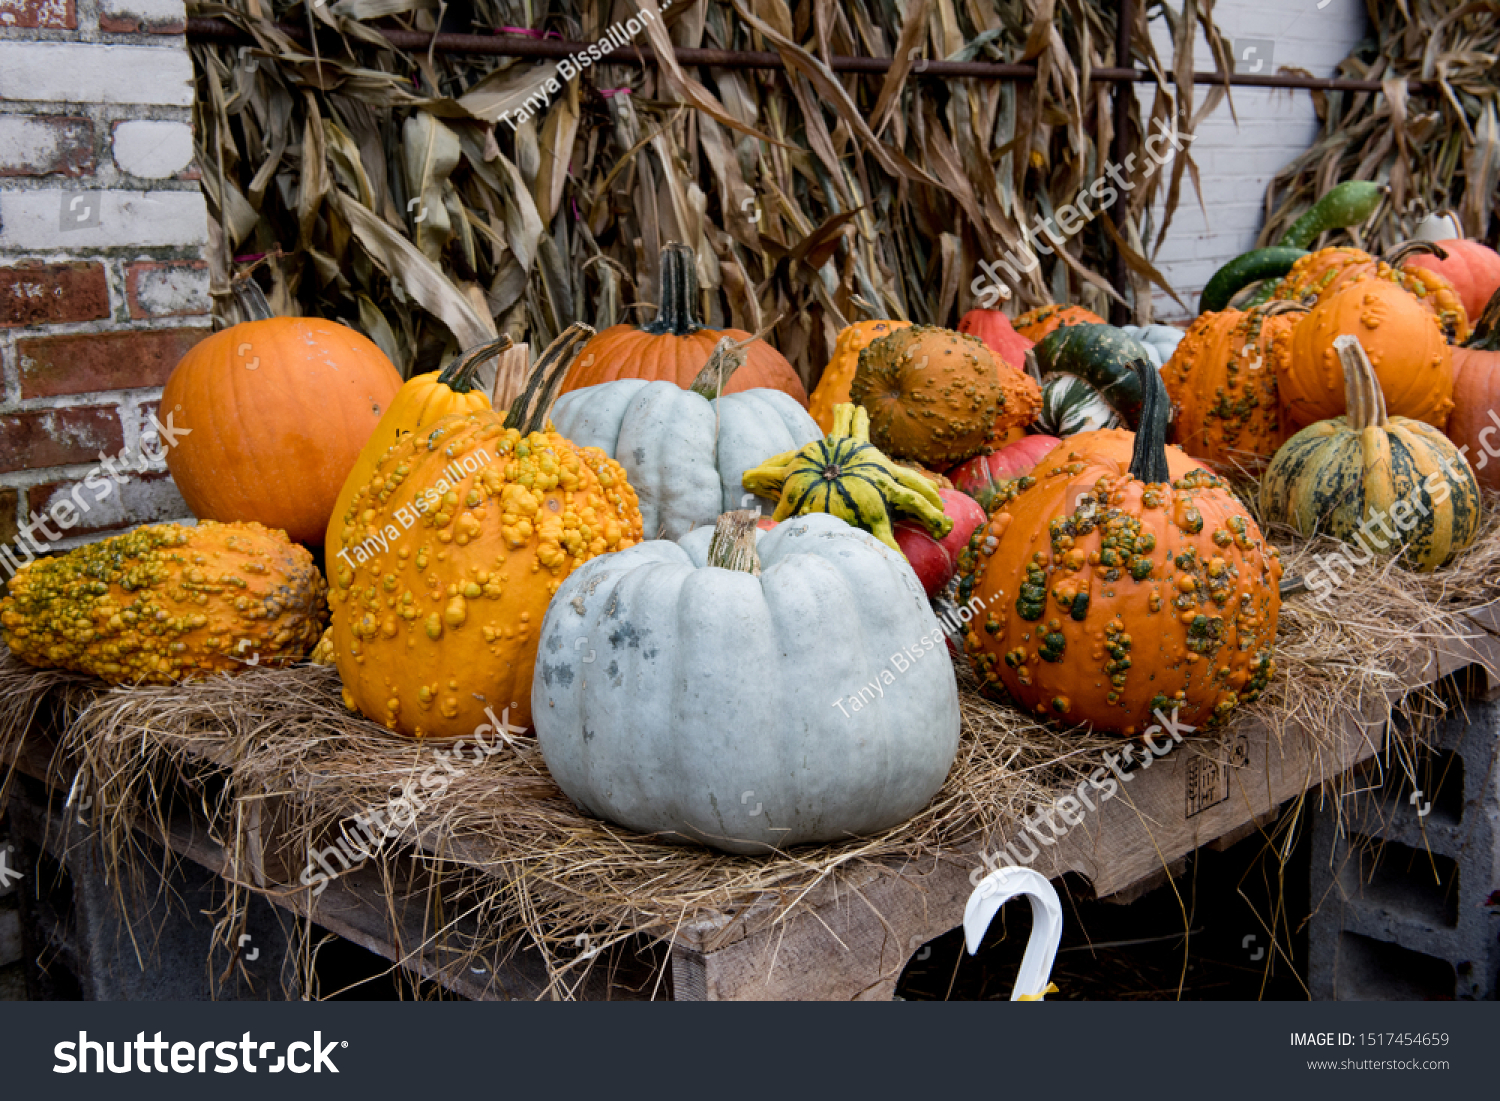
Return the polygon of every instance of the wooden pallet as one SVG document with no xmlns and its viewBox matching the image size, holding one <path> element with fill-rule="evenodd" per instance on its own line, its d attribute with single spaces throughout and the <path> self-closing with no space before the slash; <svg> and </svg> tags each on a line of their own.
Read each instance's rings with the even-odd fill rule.
<svg viewBox="0 0 1500 1101">
<path fill-rule="evenodd" d="M 1019 836 L 1022 827 L 1014 823 L 1007 832 L 943 857 L 865 866 L 857 873 L 814 888 L 785 915 L 770 899 L 733 916 L 680 928 L 667 959 L 631 943 L 604 954 L 569 996 L 596 999 L 670 996 L 678 1000 L 887 1000 L 907 963 L 923 944 L 959 926 L 974 881 L 986 870 L 981 854 Z M 1096 897 L 1128 900 L 1174 873 L 1188 854 L 1202 847 L 1226 847 L 1276 816 L 1281 805 L 1368 760 L 1382 748 L 1386 724 L 1383 702 L 1372 699 L 1362 722 L 1350 724 L 1336 740 L 1287 737 L 1277 741 L 1262 724 L 1241 722 L 1218 754 L 1189 742 L 1131 774 L 1131 780 L 1052 845 L 1042 845 L 1032 866 L 1052 879 L 1071 872 L 1088 881 Z M 531 999 L 559 994 L 536 951 L 497 948 L 480 966 L 445 947 L 432 933 L 435 887 L 413 859 L 404 860 L 402 903 L 394 916 L 386 889 L 373 867 L 358 868 L 331 880 L 317 899 L 295 884 L 295 863 L 276 845 L 275 800 L 247 801 L 248 889 L 460 996 L 480 1000 Z M 1417 653 L 1387 694 L 1390 699 L 1471 667 L 1479 694 L 1500 695 L 1500 612 L 1490 608 L 1475 616 L 1476 638 Z M 183 814 L 148 836 L 221 876 L 232 866 L 223 846 L 200 823 Z M 33 731 L 14 765 L 65 793 L 72 778 L 57 773 L 51 739 Z"/>
</svg>

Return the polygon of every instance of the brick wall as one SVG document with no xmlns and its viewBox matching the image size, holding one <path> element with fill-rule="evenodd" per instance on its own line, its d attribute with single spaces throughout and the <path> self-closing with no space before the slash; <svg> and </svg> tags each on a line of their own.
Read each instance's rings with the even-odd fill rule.
<svg viewBox="0 0 1500 1101">
<path fill-rule="evenodd" d="M 1206 213 L 1202 208 L 1188 176 L 1167 238 L 1154 262 L 1191 310 L 1189 314 L 1159 290 L 1153 301 L 1158 319 L 1175 322 L 1195 314 L 1202 287 L 1222 264 L 1252 246 L 1263 223 L 1263 200 L 1267 184 L 1288 161 L 1312 145 L 1319 129 L 1310 92 L 1239 87 L 1233 90 L 1233 115 L 1228 100 L 1199 124 L 1192 148 L 1200 170 Z M 1271 73 L 1284 66 L 1305 70 L 1315 76 L 1333 76 L 1337 65 L 1371 29 L 1362 0 L 1235 0 L 1215 5 L 1214 16 L 1222 32 L 1237 43 L 1238 70 Z M 1212 71 L 1213 63 L 1200 30 L 1195 57 L 1198 71 Z M 1171 58 L 1170 39 L 1159 22 L 1152 27 L 1159 56 Z M 1149 109 L 1151 88 L 1140 84 L 1137 92 L 1145 109 Z M 1195 104 L 1201 104 L 1207 89 L 1201 85 L 1195 92 Z"/>
<path fill-rule="evenodd" d="M 206 210 L 192 163 L 191 64 L 183 36 L 183 0 L 0 0 L 0 547 L 14 543 L 19 525 L 48 511 L 106 455 L 126 452 L 131 478 L 84 514 L 62 505 L 46 527 L 62 534 L 58 547 L 135 522 L 185 518 L 191 515 L 160 463 L 141 464 L 139 448 L 167 376 L 184 351 L 209 332 L 207 273 L 201 254 L 206 232 Z M 71 514 L 72 526 L 63 530 L 56 517 Z"/>
</svg>

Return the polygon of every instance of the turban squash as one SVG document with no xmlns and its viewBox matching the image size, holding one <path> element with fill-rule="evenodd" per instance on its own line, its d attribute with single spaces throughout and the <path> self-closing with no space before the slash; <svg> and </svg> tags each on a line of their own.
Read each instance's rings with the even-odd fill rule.
<svg viewBox="0 0 1500 1101">
<path fill-rule="evenodd" d="M 809 400 L 808 410 L 822 432 L 826 433 L 832 430 L 834 406 L 850 402 L 850 389 L 858 364 L 860 353 L 874 341 L 900 328 L 909 327 L 911 323 L 903 320 L 872 319 L 855 322 L 839 332 L 833 354 Z"/>
<path fill-rule="evenodd" d="M 1167 399 L 1158 372 L 1142 357 L 1136 369 L 1145 396 L 1140 426 L 1127 460 L 1112 441 L 1095 449 L 1079 450 L 1073 462 L 1044 461 L 975 534 L 960 566 L 959 603 L 978 608 L 964 645 L 984 685 L 1004 690 L 1019 706 L 1043 717 L 1129 736 L 1143 734 L 1162 715 L 1199 727 L 1222 722 L 1235 707 L 1258 697 L 1275 671 L 1271 653 L 1279 610 L 1280 559 L 1225 482 L 1199 467 L 1177 477 L 1170 469 L 1164 443 Z"/>
<path fill-rule="evenodd" d="M 1367 562 L 1373 552 L 1391 551 L 1404 544 L 1403 561 L 1418 571 L 1428 572 L 1449 562 L 1476 538 L 1480 516 L 1480 491 L 1472 469 L 1454 445 L 1437 429 L 1423 422 L 1388 414 L 1376 373 L 1357 338 L 1345 334 L 1334 342 L 1345 372 L 1348 415 L 1312 425 L 1293 436 L 1276 454 L 1261 483 L 1261 514 L 1306 536 L 1322 533 L 1352 543 L 1357 539 Z"/>
<path fill-rule="evenodd" d="M 748 341 L 745 368 L 737 372 L 725 392 L 762 388 L 781 389 L 806 408 L 807 392 L 791 364 L 769 344 L 738 328 L 716 330 L 703 327 L 697 312 L 698 287 L 693 249 L 675 242 L 665 247 L 659 256 L 660 278 L 658 313 L 652 322 L 639 327 L 621 323 L 601 331 L 584 347 L 561 386 L 563 393 L 624 378 L 671 381 L 686 389 L 698 377 L 719 340 L 727 335 L 737 341 Z"/>
<path fill-rule="evenodd" d="M 597 556 L 632 545 L 641 539 L 641 520 L 635 497 L 620 466 L 595 448 L 579 448 L 545 421 L 545 412 L 571 357 L 593 330 L 575 324 L 541 355 L 526 388 L 506 415 L 492 409 L 449 416 L 396 442 L 353 498 L 337 557 L 329 563 L 334 655 L 347 704 L 394 731 L 417 737 L 448 738 L 471 734 L 497 717 L 523 728 L 531 719 L 530 687 L 538 630 L 549 600 L 573 568 Z"/>
<path fill-rule="evenodd" d="M 941 788 L 959 745 L 960 717 L 956 680 L 943 641 L 944 631 L 906 560 L 885 544 L 829 515 L 795 517 L 756 539 L 754 513 L 728 513 L 714 529 L 697 529 L 677 543 L 656 540 L 590 561 L 564 581 L 541 624 L 539 658 L 532 687 L 538 743 L 549 771 L 563 792 L 584 810 L 645 834 L 687 838 L 730 852 L 766 852 L 801 843 L 845 840 L 891 827 L 918 813 Z"/>
<path fill-rule="evenodd" d="M 165 450 L 168 470 L 195 517 L 220 521 L 254 521 L 286 531 L 294 542 L 313 544 L 324 538 L 342 488 L 361 451 L 403 384 L 398 371 L 371 340 L 346 326 L 317 318 L 274 318 L 256 284 L 248 278 L 236 284 L 235 293 L 248 320 L 209 336 L 189 350 L 175 367 L 163 391 L 160 408 L 180 414 L 181 437 Z"/>
</svg>

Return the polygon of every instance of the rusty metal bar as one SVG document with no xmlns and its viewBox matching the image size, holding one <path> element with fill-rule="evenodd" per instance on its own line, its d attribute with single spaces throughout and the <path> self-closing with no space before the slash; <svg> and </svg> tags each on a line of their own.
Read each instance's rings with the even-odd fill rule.
<svg viewBox="0 0 1500 1101">
<path fill-rule="evenodd" d="M 395 48 L 410 51 L 559 60 L 587 50 L 591 44 L 513 35 L 436 34 L 372 27 Z M 678 47 L 674 52 L 679 65 L 732 69 L 783 70 L 784 65 L 778 53 Z M 932 60 L 911 76 L 1025 81 L 1035 79 L 1036 69 L 1034 65 L 985 62 L 955 62 Z M 1383 87 L 1379 81 L 1280 75 L 1230 74 L 1227 82 L 1233 86 L 1378 92 Z M 190 17 L 185 28 L 189 41 L 255 45 L 255 37 L 224 20 Z M 887 57 L 834 56 L 827 61 L 834 72 L 885 74 L 893 62 Z M 656 52 L 650 47 L 629 46 L 607 53 L 597 62 L 642 67 L 656 64 Z M 1091 80 L 1108 82 L 1155 82 L 1155 75 L 1145 70 L 1117 67 L 1092 69 Z M 307 27 L 278 23 L 277 30 L 296 41 L 307 41 Z M 1195 84 L 1219 84 L 1225 81 L 1218 73 L 1197 72 L 1193 77 Z M 1437 81 L 1412 80 L 1410 86 L 1435 85 Z"/>
<path fill-rule="evenodd" d="M 1130 107 L 1136 91 L 1130 82 L 1120 81 L 1114 89 L 1112 159 L 1116 165 L 1123 165 L 1128 152 L 1128 127 L 1131 116 Z M 1131 55 L 1134 0 L 1120 0 L 1118 5 L 1115 56 L 1117 67 L 1132 68 Z M 1123 296 L 1128 282 L 1126 262 L 1122 248 L 1116 242 L 1111 267 L 1111 277 L 1115 290 Z M 1126 240 L 1125 224 L 1128 201 L 1120 201 L 1110 214 L 1120 242 Z M 1130 319 L 1129 306 L 1124 302 L 1111 299 L 1110 304 L 1110 321 L 1117 326 L 1127 324 Z"/>
</svg>

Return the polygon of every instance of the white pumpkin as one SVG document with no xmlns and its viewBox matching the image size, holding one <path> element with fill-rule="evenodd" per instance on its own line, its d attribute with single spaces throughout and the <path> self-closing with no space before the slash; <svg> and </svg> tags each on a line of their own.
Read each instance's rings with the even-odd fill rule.
<svg viewBox="0 0 1500 1101">
<path fill-rule="evenodd" d="M 1157 324 L 1145 326 L 1126 325 L 1121 327 L 1123 331 L 1132 337 L 1145 348 L 1155 367 L 1160 370 L 1171 357 L 1185 335 L 1185 330 L 1174 326 Z"/>
<path fill-rule="evenodd" d="M 740 481 L 744 472 L 779 454 L 797 449 L 824 435 L 806 410 L 783 391 L 761 388 L 710 398 L 670 382 L 627 379 L 576 390 L 559 397 L 550 414 L 558 431 L 577 445 L 599 447 L 621 464 L 638 498 L 646 537 L 675 539 L 697 526 L 712 525 L 721 513 L 753 503 Z M 775 510 L 775 501 L 762 501 L 766 515 Z"/>
<path fill-rule="evenodd" d="M 651 541 L 589 561 L 564 581 L 543 619 L 533 690 L 533 714 L 540 750 L 558 785 L 581 809 L 637 831 L 691 839 L 729 852 L 755 852 L 861 836 L 893 826 L 921 811 L 942 786 L 958 747 L 960 719 L 956 682 L 943 631 L 907 561 L 875 538 L 827 514 L 813 514 L 784 522 L 758 537 L 759 574 L 707 564 L 712 528 L 694 532 L 681 542 Z M 717 527 L 744 557 L 755 517 L 746 511 L 722 518 Z"/>
</svg>

